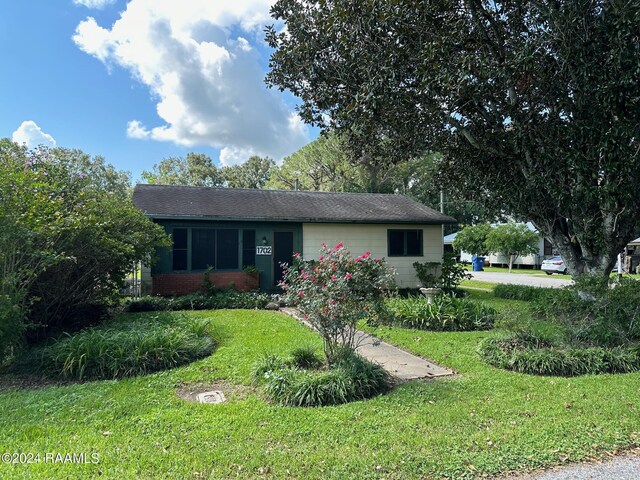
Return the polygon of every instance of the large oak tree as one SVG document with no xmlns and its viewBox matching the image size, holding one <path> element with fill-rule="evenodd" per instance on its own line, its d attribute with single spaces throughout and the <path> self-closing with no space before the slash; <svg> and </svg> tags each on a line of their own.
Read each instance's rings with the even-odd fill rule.
<svg viewBox="0 0 640 480">
<path fill-rule="evenodd" d="M 299 113 L 305 121 L 351 135 L 353 148 L 364 150 L 368 141 L 384 139 L 399 160 L 431 150 L 442 152 L 439 168 L 450 187 L 491 208 L 531 221 L 558 249 L 572 274 L 595 273 L 605 277 L 625 244 L 640 232 L 640 3 L 626 0 L 526 1 L 448 0 L 371 0 L 360 2 L 348 0 L 277 0 L 271 12 L 274 19 L 285 21 L 286 29 L 267 28 L 267 41 L 273 49 L 267 83 L 289 91 L 301 98 Z"/>
</svg>

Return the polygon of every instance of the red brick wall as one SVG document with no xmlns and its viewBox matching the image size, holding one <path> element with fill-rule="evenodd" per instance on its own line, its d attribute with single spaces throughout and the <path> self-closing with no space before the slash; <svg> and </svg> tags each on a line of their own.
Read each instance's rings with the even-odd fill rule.
<svg viewBox="0 0 640 480">
<path fill-rule="evenodd" d="M 173 273 L 169 274 L 156 274 L 152 275 L 152 295 L 182 295 L 196 292 L 202 290 L 204 275 L 203 273 Z M 236 289 L 240 291 L 249 291 L 259 288 L 259 279 L 257 275 L 250 275 L 244 272 L 215 272 L 208 275 L 214 286 L 223 287 L 227 287 L 230 283 L 234 284 Z"/>
</svg>

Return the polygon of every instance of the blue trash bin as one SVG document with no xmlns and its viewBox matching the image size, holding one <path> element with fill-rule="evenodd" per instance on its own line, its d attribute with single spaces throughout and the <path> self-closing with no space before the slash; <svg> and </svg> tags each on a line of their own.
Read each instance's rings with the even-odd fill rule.
<svg viewBox="0 0 640 480">
<path fill-rule="evenodd" d="M 483 271 L 483 267 L 485 259 L 484 257 L 472 257 L 472 270 L 475 271 Z"/>
</svg>

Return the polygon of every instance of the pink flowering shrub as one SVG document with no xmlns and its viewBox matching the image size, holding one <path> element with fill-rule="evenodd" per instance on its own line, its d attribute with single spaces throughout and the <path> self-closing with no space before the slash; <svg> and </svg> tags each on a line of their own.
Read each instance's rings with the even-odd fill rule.
<svg viewBox="0 0 640 480">
<path fill-rule="evenodd" d="M 323 338 L 324 354 L 330 366 L 340 359 L 344 348 L 351 350 L 355 349 L 354 339 L 356 323 L 361 319 L 376 320 L 384 313 L 384 298 L 387 291 L 395 288 L 392 270 L 383 259 L 371 258 L 370 251 L 354 258 L 341 242 L 333 248 L 329 248 L 323 243 L 318 261 L 304 261 L 298 254 L 294 255 L 293 264 L 288 268 L 280 285 L 285 292 L 287 302 L 297 308 L 302 315 L 316 328 Z"/>
</svg>

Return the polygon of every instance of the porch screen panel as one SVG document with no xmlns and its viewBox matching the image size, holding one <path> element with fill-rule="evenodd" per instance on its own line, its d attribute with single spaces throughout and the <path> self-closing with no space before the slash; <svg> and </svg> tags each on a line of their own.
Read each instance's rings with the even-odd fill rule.
<svg viewBox="0 0 640 480">
<path fill-rule="evenodd" d="M 215 268 L 215 230 L 211 229 L 192 229 L 192 270 L 205 270 L 210 266 Z"/>
<path fill-rule="evenodd" d="M 216 270 L 234 269 L 238 269 L 239 251 L 239 235 L 237 229 L 221 229 L 217 231 Z"/>
<path fill-rule="evenodd" d="M 249 266 L 255 266 L 255 258 L 256 238 L 256 234 L 255 230 L 243 230 L 242 239 L 243 237 L 242 263 L 242 267 Z"/>
<path fill-rule="evenodd" d="M 187 229 L 181 228 L 175 228 L 172 232 L 173 247 L 172 256 L 172 269 L 175 271 L 187 270 L 187 252 L 188 234 Z"/>
</svg>

